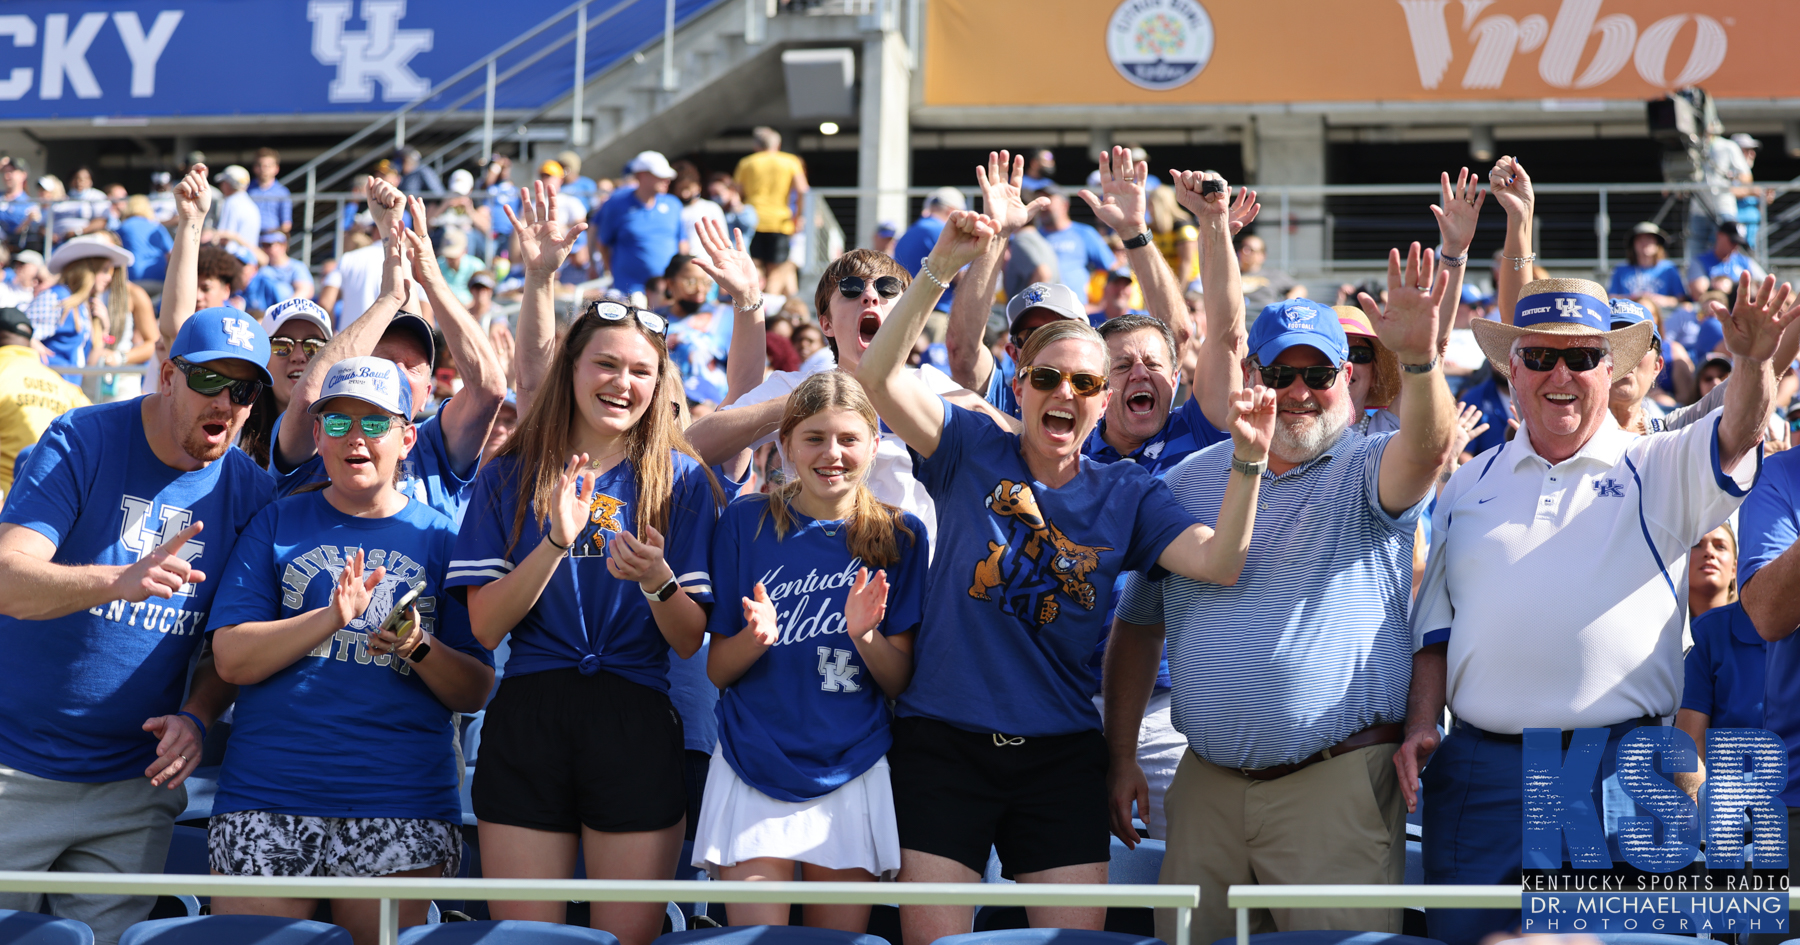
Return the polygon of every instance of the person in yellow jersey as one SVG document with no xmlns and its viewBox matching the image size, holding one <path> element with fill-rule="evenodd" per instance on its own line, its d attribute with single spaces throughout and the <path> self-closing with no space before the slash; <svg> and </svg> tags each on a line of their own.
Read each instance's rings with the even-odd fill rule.
<svg viewBox="0 0 1800 945">
<path fill-rule="evenodd" d="M 756 232 L 749 243 L 749 252 L 769 293 L 785 296 L 794 294 L 797 289 L 797 269 L 789 259 L 791 236 L 804 227 L 804 199 L 810 189 L 802 160 L 794 154 L 781 151 L 781 135 L 769 127 L 757 127 L 752 131 L 758 150 L 739 161 L 734 176 L 744 201 L 755 209 L 757 216 Z"/>
<path fill-rule="evenodd" d="M 32 327 L 29 317 L 17 307 L 0 308 L 0 493 L 11 492 L 14 464 L 21 450 L 35 444 L 52 420 L 71 409 L 89 405 L 90 401 L 79 388 L 65 381 L 53 370 L 45 366 L 30 345 Z"/>
</svg>

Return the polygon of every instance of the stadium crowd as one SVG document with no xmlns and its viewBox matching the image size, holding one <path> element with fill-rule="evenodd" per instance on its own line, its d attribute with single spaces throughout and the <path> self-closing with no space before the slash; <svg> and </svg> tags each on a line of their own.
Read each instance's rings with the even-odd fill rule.
<svg viewBox="0 0 1800 945">
<path fill-rule="evenodd" d="M 1437 246 L 1393 249 L 1384 279 L 1340 288 L 1332 306 L 1266 263 L 1256 194 L 1202 170 L 1153 175 L 1142 152 L 1112 148 L 1078 195 L 1099 226 L 1073 220 L 1051 156 L 995 153 L 975 173 L 980 213 L 953 187 L 931 193 L 919 218 L 831 261 L 815 286 L 800 286 L 793 252 L 808 180 L 773 131 L 757 129 L 759 149 L 726 176 L 644 151 L 617 182 L 583 177 L 575 154 L 543 162 L 520 188 L 504 155 L 443 180 L 409 151 L 364 181 L 341 256 L 318 273 L 287 252 L 294 217 L 273 150 L 213 174 L 202 162 L 143 196 L 98 192 L 85 169 L 40 213 L 21 161 L 0 162 L 0 220 L 10 247 L 0 318 L 0 630 L 9 655 L 0 706 L 0 862 L 13 869 L 160 872 L 195 770 L 219 763 L 207 838 L 211 871 L 234 876 L 457 876 L 465 865 L 463 777 L 484 876 L 663 879 L 688 866 L 720 878 L 977 883 L 992 869 L 1021 883 L 1105 883 L 1111 842 L 1163 841 L 1162 882 L 1200 885 L 1196 942 L 1233 935 L 1230 884 L 1402 882 L 1409 811 L 1421 820 L 1426 883 L 1519 881 L 1523 731 L 1673 725 L 1703 745 L 1708 727 L 1763 727 L 1800 746 L 1783 643 L 1800 623 L 1800 453 L 1788 452 L 1800 299 L 1748 259 L 1735 221 L 1680 273 L 1656 224 L 1639 226 L 1609 288 L 1535 265 L 1532 180 L 1517 159 L 1440 179 Z M 1251 930 L 1402 930 L 1398 909 L 1254 912 Z M 152 908 L 146 897 L 51 895 L 45 908 L 89 924 L 107 945 Z M 1431 910 L 1430 936 L 1461 945 L 1516 927 L 1517 913 Z M 644 945 L 662 928 L 660 904 L 592 903 L 591 925 Z M 902 906 L 906 945 L 970 930 L 969 907 Z M 1479 213 L 1498 202 L 1507 233 L 1484 284 L 1467 274 Z M 314 901 L 218 896 L 211 911 L 311 917 Z M 329 915 L 364 945 L 377 940 L 373 901 L 334 900 Z M 1592 794 L 1611 831 L 1630 813 L 1608 754 Z M 806 924 L 862 932 L 869 906 L 806 906 Z M 1102 908 L 1032 907 L 1037 926 L 1101 928 Z M 493 917 L 563 922 L 565 903 L 493 901 Z M 784 924 L 787 905 L 731 905 L 732 924 Z M 479 712 L 483 750 L 467 768 L 462 729 Z M 88 367 L 148 365 L 87 386 Z M 38 896 L 6 893 L 0 907 L 36 908 Z"/>
</svg>

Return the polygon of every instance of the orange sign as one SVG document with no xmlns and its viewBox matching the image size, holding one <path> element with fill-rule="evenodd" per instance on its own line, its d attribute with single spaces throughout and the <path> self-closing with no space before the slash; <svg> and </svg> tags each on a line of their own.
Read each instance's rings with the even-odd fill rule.
<svg viewBox="0 0 1800 945">
<path fill-rule="evenodd" d="M 1319 101 L 1557 99 L 1650 99 L 1676 88 L 1699 84 L 1720 99 L 1800 97 L 1800 72 L 1790 48 L 1800 22 L 1800 3 L 1793 0 L 933 0 L 929 3 L 923 96 L 927 106 L 1166 104 Z"/>
</svg>

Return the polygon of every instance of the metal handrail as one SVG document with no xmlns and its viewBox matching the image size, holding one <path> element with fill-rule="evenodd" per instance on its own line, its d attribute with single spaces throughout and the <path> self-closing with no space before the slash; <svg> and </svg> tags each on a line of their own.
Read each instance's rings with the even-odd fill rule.
<svg viewBox="0 0 1800 945">
<path fill-rule="evenodd" d="M 702 895 L 708 903 L 770 903 L 892 905 L 1096 906 L 1134 908 L 1173 908 L 1177 910 L 1177 945 L 1189 945 L 1191 910 L 1200 903 L 1198 886 L 1001 883 L 731 882 L 590 880 L 309 877 L 300 878 L 58 872 L 0 871 L 0 892 L 90 894 L 244 896 L 380 900 L 380 945 L 395 945 L 398 937 L 398 901 L 438 898 L 544 901 L 683 902 Z"/>
</svg>

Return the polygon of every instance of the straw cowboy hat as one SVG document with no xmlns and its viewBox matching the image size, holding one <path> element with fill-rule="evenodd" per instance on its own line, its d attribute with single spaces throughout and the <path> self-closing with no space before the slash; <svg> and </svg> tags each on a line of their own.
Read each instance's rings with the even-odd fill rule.
<svg viewBox="0 0 1800 945">
<path fill-rule="evenodd" d="M 1519 336 L 1543 334 L 1599 337 L 1609 342 L 1615 372 L 1634 369 L 1653 342 L 1655 324 L 1647 321 L 1610 331 L 1613 315 L 1606 291 L 1598 284 L 1585 279 L 1553 279 L 1529 281 L 1521 290 L 1512 326 L 1488 319 L 1477 319 L 1471 324 L 1475 337 L 1496 372 L 1508 377 L 1512 344 Z"/>
<path fill-rule="evenodd" d="M 65 241 L 55 247 L 47 267 L 50 273 L 58 275 L 67 264 L 80 259 L 98 257 L 106 259 L 116 266 L 131 266 L 135 256 L 129 251 L 98 236 L 82 236 Z"/>
<path fill-rule="evenodd" d="M 1390 405 L 1400 389 L 1400 370 L 1397 356 L 1379 340 L 1365 312 L 1357 306 L 1338 305 L 1333 307 L 1347 336 L 1366 337 L 1372 343 L 1376 359 L 1371 367 L 1374 371 L 1365 402 L 1366 408 L 1384 408 Z M 1356 369 L 1360 371 L 1365 368 L 1359 365 Z"/>
</svg>

